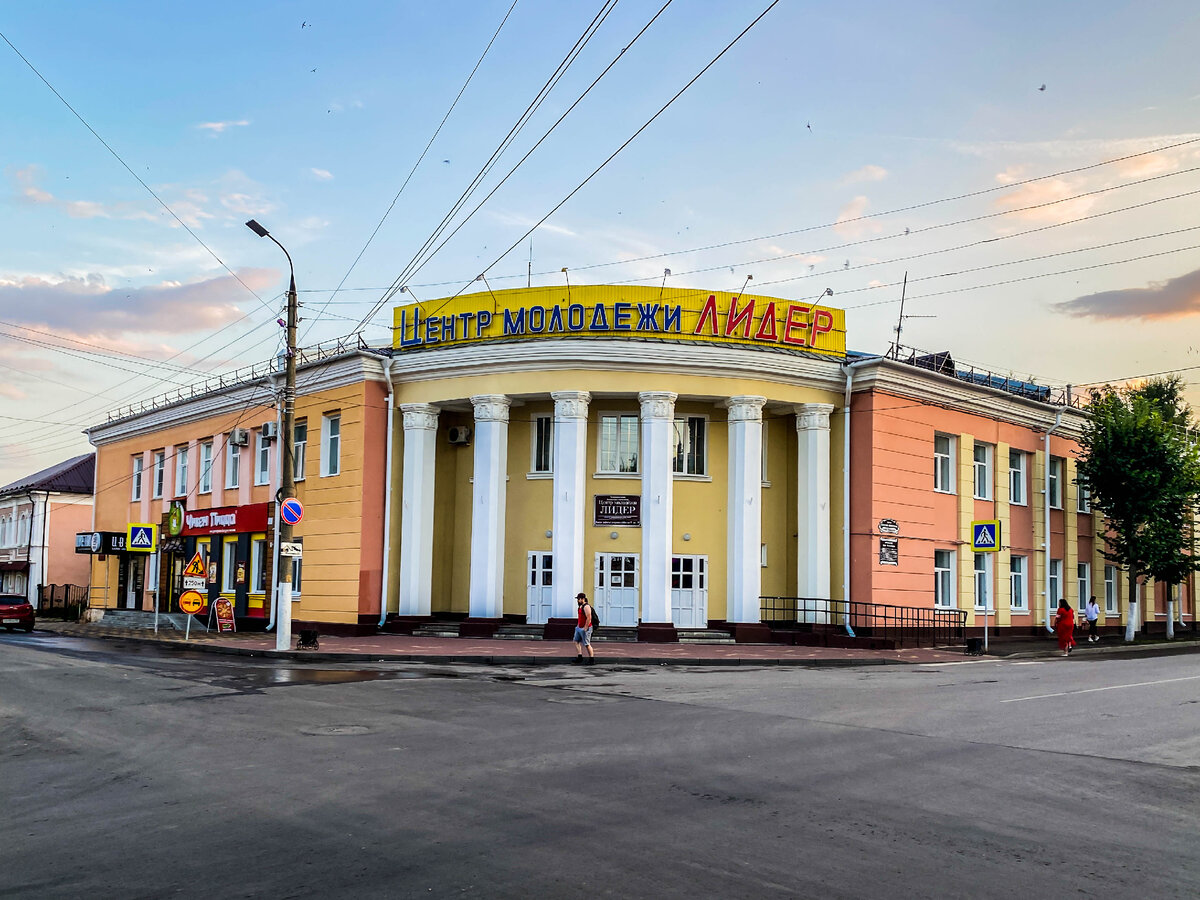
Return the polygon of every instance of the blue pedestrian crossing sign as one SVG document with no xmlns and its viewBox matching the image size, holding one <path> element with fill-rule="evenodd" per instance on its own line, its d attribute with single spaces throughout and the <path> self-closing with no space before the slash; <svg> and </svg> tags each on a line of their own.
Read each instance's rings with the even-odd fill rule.
<svg viewBox="0 0 1200 900">
<path fill-rule="evenodd" d="M 154 524 L 138 523 L 130 523 L 127 530 L 126 551 L 133 552 L 154 553 L 158 548 L 158 526 Z"/>
<path fill-rule="evenodd" d="M 972 549 L 976 552 L 996 552 L 1000 550 L 1001 533 L 999 520 L 972 521 Z"/>
</svg>

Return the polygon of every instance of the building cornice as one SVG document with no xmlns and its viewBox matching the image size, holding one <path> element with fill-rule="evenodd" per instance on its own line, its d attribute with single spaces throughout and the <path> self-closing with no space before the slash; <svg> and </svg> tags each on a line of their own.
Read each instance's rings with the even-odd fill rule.
<svg viewBox="0 0 1200 900">
<path fill-rule="evenodd" d="M 277 386 L 282 383 L 283 373 L 274 374 L 191 398 L 90 428 L 85 431 L 92 444 L 97 446 L 218 416 L 241 413 L 256 405 L 265 405 L 272 402 Z M 340 357 L 323 360 L 297 370 L 297 395 L 301 397 L 369 381 L 386 382 L 378 355 L 357 351 Z"/>
</svg>

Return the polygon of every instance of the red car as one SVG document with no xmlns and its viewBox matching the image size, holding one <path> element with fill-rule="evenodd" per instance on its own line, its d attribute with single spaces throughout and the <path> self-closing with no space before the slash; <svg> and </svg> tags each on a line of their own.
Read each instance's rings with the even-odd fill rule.
<svg viewBox="0 0 1200 900">
<path fill-rule="evenodd" d="M 27 632 L 33 632 L 35 621 L 35 613 L 33 607 L 24 598 L 0 596 L 0 623 L 6 630 L 11 631 L 18 627 L 22 628 Z"/>
</svg>

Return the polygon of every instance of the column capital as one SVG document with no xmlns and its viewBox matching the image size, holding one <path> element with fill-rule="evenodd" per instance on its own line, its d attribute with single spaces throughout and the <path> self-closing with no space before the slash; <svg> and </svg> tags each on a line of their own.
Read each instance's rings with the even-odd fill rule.
<svg viewBox="0 0 1200 900">
<path fill-rule="evenodd" d="M 555 403 L 555 419 L 582 419 L 586 420 L 591 396 L 589 391 L 557 391 L 550 394 Z"/>
<path fill-rule="evenodd" d="M 720 404 L 728 409 L 728 421 L 733 422 L 745 421 L 752 422 L 760 422 L 762 418 L 762 410 L 768 398 L 754 395 L 738 395 L 729 397 Z"/>
<path fill-rule="evenodd" d="M 674 392 L 662 391 L 648 391 L 638 393 L 641 410 L 641 416 L 642 420 L 655 419 L 674 419 L 674 405 L 678 395 Z"/>
<path fill-rule="evenodd" d="M 830 430 L 830 415 L 834 408 L 833 404 L 821 403 L 795 404 L 794 411 L 797 417 L 796 422 L 797 433 L 812 430 Z"/>
<path fill-rule="evenodd" d="M 405 431 L 436 431 L 437 423 L 440 408 L 432 404 L 416 403 L 399 404 L 403 415 L 403 426 Z"/>
<path fill-rule="evenodd" d="M 474 408 L 474 417 L 476 421 L 509 422 L 509 411 L 512 401 L 507 395 L 500 394 L 472 395 L 470 400 Z"/>
</svg>

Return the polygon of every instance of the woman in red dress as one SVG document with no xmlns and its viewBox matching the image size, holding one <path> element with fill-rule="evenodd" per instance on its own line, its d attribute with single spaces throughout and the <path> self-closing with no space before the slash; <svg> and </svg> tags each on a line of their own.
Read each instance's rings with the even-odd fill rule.
<svg viewBox="0 0 1200 900">
<path fill-rule="evenodd" d="M 1075 645 L 1073 635 L 1075 620 L 1074 612 L 1065 600 L 1060 600 L 1057 614 L 1054 623 L 1059 646 L 1065 656 L 1069 656 L 1071 648 Z"/>
</svg>

